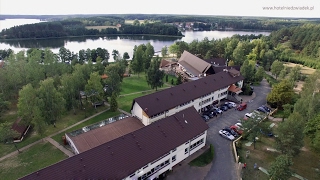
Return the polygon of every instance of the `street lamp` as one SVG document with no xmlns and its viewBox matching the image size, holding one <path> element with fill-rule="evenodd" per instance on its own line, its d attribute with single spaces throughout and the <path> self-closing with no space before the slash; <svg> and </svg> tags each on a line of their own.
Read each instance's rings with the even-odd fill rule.
<svg viewBox="0 0 320 180">
<path fill-rule="evenodd" d="M 83 108 L 85 113 L 85 119 L 87 117 L 86 114 L 86 108 Z"/>
</svg>

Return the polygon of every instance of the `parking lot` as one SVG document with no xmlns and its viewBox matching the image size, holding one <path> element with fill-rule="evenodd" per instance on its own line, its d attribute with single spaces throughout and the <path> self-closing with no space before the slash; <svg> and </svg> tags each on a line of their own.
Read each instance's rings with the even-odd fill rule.
<svg viewBox="0 0 320 180">
<path fill-rule="evenodd" d="M 254 86 L 255 97 L 251 102 L 252 97 L 245 96 L 241 98 L 243 98 L 243 102 L 247 102 L 247 108 L 242 111 L 238 111 L 233 108 L 223 112 L 223 114 L 216 117 L 212 118 L 207 122 L 210 127 L 208 131 L 207 142 L 209 144 L 213 144 L 215 151 L 215 157 L 213 161 L 212 166 L 205 179 L 206 180 L 222 179 L 227 180 L 233 180 L 238 179 L 237 173 L 237 169 L 235 161 L 232 152 L 232 145 L 231 141 L 227 140 L 226 138 L 222 138 L 219 134 L 219 130 L 223 129 L 225 127 L 229 127 L 237 122 L 237 120 L 244 117 L 245 113 L 250 113 L 255 110 L 260 106 L 266 104 L 266 97 L 268 93 L 269 93 L 271 89 L 268 84 L 266 80 L 263 80 L 260 86 Z"/>
</svg>

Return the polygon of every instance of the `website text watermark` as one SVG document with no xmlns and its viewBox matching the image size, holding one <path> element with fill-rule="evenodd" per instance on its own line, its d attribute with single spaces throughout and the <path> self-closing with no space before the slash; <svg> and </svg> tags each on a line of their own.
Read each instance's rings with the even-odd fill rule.
<svg viewBox="0 0 320 180">
<path fill-rule="evenodd" d="M 274 7 L 270 6 L 268 7 L 262 7 L 263 10 L 314 10 L 314 6 L 272 6 Z"/>
</svg>

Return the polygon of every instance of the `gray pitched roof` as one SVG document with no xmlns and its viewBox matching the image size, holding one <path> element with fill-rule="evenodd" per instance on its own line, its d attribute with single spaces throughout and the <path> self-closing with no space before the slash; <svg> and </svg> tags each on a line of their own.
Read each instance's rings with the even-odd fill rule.
<svg viewBox="0 0 320 180">
<path fill-rule="evenodd" d="M 227 72 L 223 71 L 216 74 L 210 75 L 197 80 L 186 83 L 160 91 L 134 99 L 132 107 L 136 101 L 143 110 L 148 109 L 145 112 L 149 117 L 173 108 L 177 106 L 198 98 L 209 93 L 220 89 L 235 83 L 239 81 L 245 79 L 241 75 L 234 77 Z"/>
<path fill-rule="evenodd" d="M 128 176 L 145 165 L 159 158 L 167 153 L 171 150 L 179 146 L 208 129 L 208 125 L 202 120 L 195 108 L 191 107 L 172 116 L 163 119 L 133 132 L 106 143 L 57 163 L 40 170 L 32 173 L 20 179 L 29 180 L 27 179 L 34 180 L 43 179 L 47 180 L 70 179 L 107 179 L 109 180 L 122 179 Z"/>
<path fill-rule="evenodd" d="M 180 64 L 191 73 L 196 76 L 198 76 L 198 75 L 206 72 L 211 66 L 212 65 L 208 63 L 192 54 L 186 51 L 184 51 L 180 58 L 178 62 Z"/>
</svg>

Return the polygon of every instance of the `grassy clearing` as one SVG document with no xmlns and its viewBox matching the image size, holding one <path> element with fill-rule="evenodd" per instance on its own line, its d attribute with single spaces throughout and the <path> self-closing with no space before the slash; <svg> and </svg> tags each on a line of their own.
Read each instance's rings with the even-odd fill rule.
<svg viewBox="0 0 320 180">
<path fill-rule="evenodd" d="M 66 131 L 60 133 L 52 137 L 52 139 L 53 139 L 59 143 L 62 144 L 62 137 L 66 132 L 70 132 L 75 130 L 80 129 L 83 127 L 96 123 L 111 117 L 116 116 L 120 114 L 121 113 L 117 111 L 115 112 L 107 111 L 86 121 L 76 126 L 71 128 Z"/>
<path fill-rule="evenodd" d="M 103 29 L 110 28 L 116 28 L 118 30 L 120 29 L 116 26 L 87 26 L 84 28 L 89 29 L 96 29 L 100 31 Z"/>
<path fill-rule="evenodd" d="M 190 162 L 189 165 L 194 166 L 202 167 L 207 165 L 207 164 L 211 163 L 214 157 L 214 148 L 212 144 L 210 144 L 210 148 L 207 150 L 202 154 Z"/>
<path fill-rule="evenodd" d="M 132 25 L 135 20 L 125 20 L 125 24 L 131 24 Z M 144 20 L 139 20 L 140 24 L 144 23 Z M 148 22 L 151 23 L 151 21 Z"/>
<path fill-rule="evenodd" d="M 56 127 L 52 126 L 54 125 L 49 125 L 46 130 L 43 137 L 49 136 L 50 135 L 74 124 L 82 120 L 87 116 L 87 117 L 92 115 L 98 112 L 100 112 L 106 109 L 108 107 L 104 106 L 98 107 L 95 109 L 91 106 L 86 106 L 86 111 L 82 110 L 76 110 L 76 114 L 75 114 L 71 111 L 64 115 L 61 119 L 56 122 Z M 17 148 L 21 148 L 29 144 L 41 139 L 41 136 L 31 130 L 21 143 L 17 143 Z M 13 144 L 6 144 L 0 143 L 0 157 L 1 157 L 12 152 L 16 150 Z M 16 111 L 15 113 L 9 112 L 8 111 L 9 115 L 4 116 L 6 117 L 4 118 L 8 120 L 8 122 L 12 122 L 16 120 L 17 116 Z"/>
<path fill-rule="evenodd" d="M 316 70 L 312 68 L 307 67 L 302 65 L 289 62 L 285 62 L 284 65 L 285 66 L 292 68 L 296 66 L 297 65 L 301 67 L 302 68 L 301 71 L 302 74 L 307 75 L 313 74 Z"/>
<path fill-rule="evenodd" d="M 58 162 L 62 160 L 67 158 L 67 156 L 62 152 L 54 147 L 54 146 L 47 142 L 45 142 L 36 145 L 16 156 L 1 161 L 0 166 L 1 171 L 0 172 L 0 176 L 2 180 L 8 180 L 17 179 L 24 176 L 37 170 Z"/>
<path fill-rule="evenodd" d="M 254 163 L 257 163 L 258 166 L 268 169 L 271 164 L 280 153 L 278 152 L 272 152 L 265 150 L 268 148 L 274 148 L 275 138 L 269 138 L 262 136 L 256 143 L 256 148 L 254 149 L 252 144 L 250 147 L 245 146 L 246 141 L 242 141 L 242 148 L 238 150 L 240 158 L 240 162 L 247 163 L 247 168 L 242 170 L 242 176 L 244 180 L 267 180 L 270 178 L 261 171 L 254 168 Z M 320 167 L 319 160 L 319 154 L 310 151 L 307 146 L 306 150 L 304 147 L 299 155 L 293 158 L 294 165 L 291 168 L 294 172 L 303 177 L 309 179 L 320 179 L 320 174 L 315 170 Z M 247 159 L 246 157 L 246 153 L 248 150 L 250 153 Z M 297 179 L 293 177 L 289 179 L 295 180 L 293 179 Z"/>
<path fill-rule="evenodd" d="M 148 91 L 150 92 L 139 93 L 125 96 L 119 97 L 118 98 L 118 104 L 119 108 L 125 111 L 130 113 L 130 110 L 132 105 L 133 99 L 137 98 L 138 97 L 143 96 L 154 92 L 156 91 Z"/>
<path fill-rule="evenodd" d="M 142 91 L 151 90 L 150 86 L 148 85 L 146 81 L 145 74 L 140 74 L 139 77 L 137 75 L 133 75 L 129 77 L 124 78 L 122 83 L 121 86 L 122 91 L 121 89 L 120 95 L 133 93 Z"/>
</svg>

